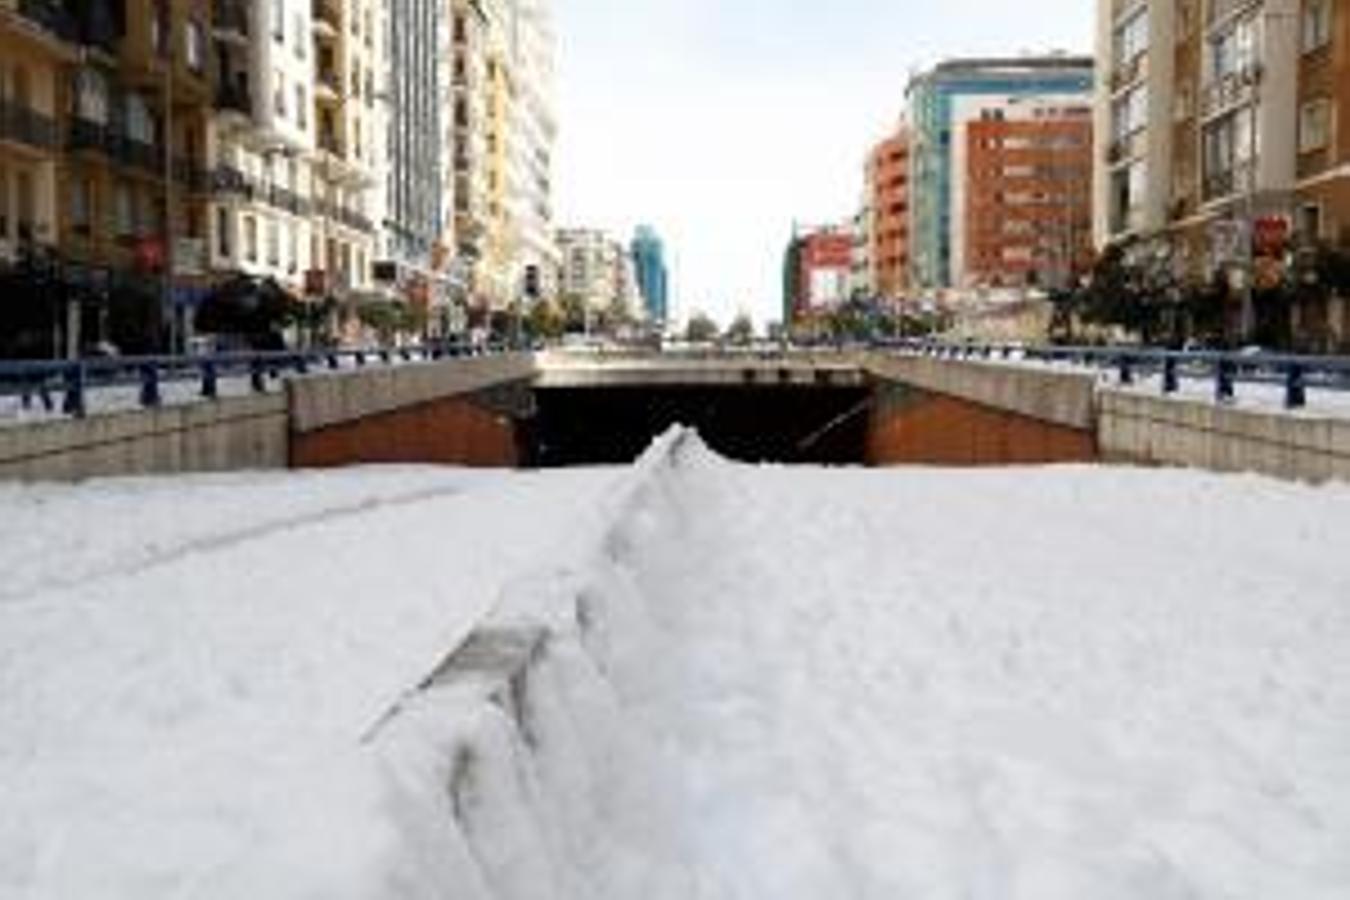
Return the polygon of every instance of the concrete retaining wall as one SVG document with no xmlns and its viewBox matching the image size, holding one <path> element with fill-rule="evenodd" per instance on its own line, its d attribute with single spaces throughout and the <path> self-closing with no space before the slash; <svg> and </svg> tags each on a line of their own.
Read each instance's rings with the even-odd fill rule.
<svg viewBox="0 0 1350 900">
<path fill-rule="evenodd" d="M 217 400 L 184 405 L 0 428 L 0 479 L 71 481 L 97 477 L 285 468 L 288 456 L 287 399 L 279 393 Z"/>
<path fill-rule="evenodd" d="M 1224 472 L 1251 472 L 1287 479 L 1314 482 L 1350 479 L 1350 421 L 1273 411 L 1262 411 L 1221 406 L 1210 402 L 1157 397 L 1107 388 L 1099 393 L 1098 443 L 1104 460 L 1191 467 Z"/>
<path fill-rule="evenodd" d="M 1095 426 L 1095 375 L 1076 372 L 1064 372 L 1007 364 L 873 353 L 865 355 L 864 364 L 867 371 L 877 378 L 972 402 L 984 407 L 1021 415 L 1042 422 L 1090 432 Z"/>
<path fill-rule="evenodd" d="M 531 379 L 536 371 L 533 357 L 529 353 L 504 356 L 482 357 L 388 367 L 376 366 L 338 373 L 322 373 L 289 379 L 287 385 L 292 431 L 301 434 L 447 398 L 469 394 L 506 383 Z"/>
</svg>

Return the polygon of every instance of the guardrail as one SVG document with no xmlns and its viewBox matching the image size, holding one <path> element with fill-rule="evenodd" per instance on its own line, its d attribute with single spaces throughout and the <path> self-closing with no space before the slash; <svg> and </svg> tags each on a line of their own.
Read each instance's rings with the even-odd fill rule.
<svg viewBox="0 0 1350 900">
<path fill-rule="evenodd" d="M 222 378 L 248 377 L 251 393 L 266 393 L 269 383 L 285 373 L 306 374 L 313 370 L 338 371 L 347 368 L 502 354 L 519 348 L 500 342 L 481 344 L 457 341 L 385 348 L 291 350 L 259 352 L 248 351 L 192 356 L 141 356 L 52 361 L 0 361 L 0 396 L 18 396 L 24 409 L 32 409 L 36 402 L 47 412 L 60 412 L 70 417 L 83 418 L 89 410 L 89 391 L 101 388 L 139 386 L 139 407 L 152 408 L 162 406 L 165 383 L 195 383 L 203 401 L 218 398 Z"/>
<path fill-rule="evenodd" d="M 904 340 L 883 343 L 881 347 L 928 356 L 955 359 L 1017 360 L 1047 363 L 1069 363 L 1112 372 L 1120 385 L 1134 385 L 1141 376 L 1160 375 L 1162 393 L 1169 396 L 1179 393 L 1183 376 L 1212 380 L 1214 401 L 1227 404 L 1235 401 L 1238 383 L 1282 384 L 1284 408 L 1291 410 L 1306 408 L 1309 387 L 1350 392 L 1350 357 L 1219 351 L 1182 351 L 1153 348 L 1113 346 L 1097 347 Z"/>
<path fill-rule="evenodd" d="M 1216 403 L 1233 403 L 1240 384 L 1282 385 L 1284 407 L 1293 411 L 1307 406 L 1309 388 L 1350 392 L 1350 357 L 1213 351 L 1178 351 L 1144 347 L 1029 345 L 1014 343 L 953 342 L 925 339 L 896 340 L 812 345 L 757 341 L 746 345 L 694 345 L 665 349 L 616 345 L 570 348 L 549 343 L 547 348 L 605 360 L 613 353 L 706 359 L 731 357 L 780 358 L 796 354 L 823 355 L 863 351 L 904 353 L 935 358 L 1077 365 L 1110 373 L 1119 385 L 1134 385 L 1143 377 L 1159 376 L 1163 395 L 1179 394 L 1183 378 L 1211 380 Z M 195 382 L 201 399 L 216 399 L 221 378 L 248 377 L 251 392 L 266 393 L 268 382 L 285 373 L 305 374 L 316 371 L 488 355 L 542 348 L 496 341 L 483 344 L 459 340 L 402 347 L 222 353 L 196 356 L 150 356 L 51 361 L 0 361 L 0 396 L 18 396 L 27 410 L 37 403 L 47 412 L 60 412 L 79 418 L 88 412 L 88 391 L 104 387 L 139 385 L 139 406 L 149 409 L 163 404 L 162 386 L 167 383 Z"/>
</svg>

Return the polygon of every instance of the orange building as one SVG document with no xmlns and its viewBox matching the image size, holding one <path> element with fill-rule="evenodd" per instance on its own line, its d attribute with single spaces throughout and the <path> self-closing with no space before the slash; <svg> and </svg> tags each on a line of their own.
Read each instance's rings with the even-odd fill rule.
<svg viewBox="0 0 1350 900">
<path fill-rule="evenodd" d="M 1091 266 L 1092 254 L 1092 123 L 1090 106 L 1035 104 L 1025 109 L 991 108 L 966 127 L 963 287 L 994 288 L 1056 287 L 1066 285 Z"/>
<path fill-rule="evenodd" d="M 908 229 L 909 203 L 909 139 L 907 131 L 902 128 L 898 133 L 878 144 L 869 155 L 867 170 L 868 188 L 873 215 L 870 254 L 874 290 L 882 299 L 901 299 L 908 286 L 909 252 Z"/>
</svg>

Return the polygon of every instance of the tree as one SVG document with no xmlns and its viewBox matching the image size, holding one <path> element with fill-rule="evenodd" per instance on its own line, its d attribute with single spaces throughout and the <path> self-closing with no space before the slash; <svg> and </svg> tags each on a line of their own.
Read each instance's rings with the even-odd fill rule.
<svg viewBox="0 0 1350 900">
<path fill-rule="evenodd" d="M 730 343 L 742 346 L 750 344 L 753 340 L 754 334 L 753 322 L 747 314 L 741 312 L 732 322 L 726 330 L 725 339 Z"/>
<path fill-rule="evenodd" d="M 532 338 L 548 340 L 557 339 L 564 334 L 566 327 L 566 321 L 563 310 L 557 305 L 547 300 L 539 300 L 531 307 L 527 321 L 527 327 Z"/>
<path fill-rule="evenodd" d="M 686 340 L 692 343 L 709 342 L 715 340 L 719 332 L 717 325 L 712 319 L 702 312 L 696 312 L 690 319 L 686 328 Z"/>
<path fill-rule="evenodd" d="M 587 302 L 581 295 L 570 293 L 563 296 L 561 302 L 561 309 L 565 331 L 569 333 L 578 333 L 586 330 L 587 312 Z"/>
</svg>

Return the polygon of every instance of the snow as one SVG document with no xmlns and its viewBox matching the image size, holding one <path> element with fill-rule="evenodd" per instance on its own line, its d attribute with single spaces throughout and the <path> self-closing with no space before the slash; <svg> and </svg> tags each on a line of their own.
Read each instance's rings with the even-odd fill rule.
<svg viewBox="0 0 1350 900">
<path fill-rule="evenodd" d="M 1311 488 L 1247 476 L 1080 467 L 964 471 L 792 469 L 731 464 L 679 431 L 663 438 L 633 469 L 518 475 L 402 470 L 17 489 L 0 497 L 14 533 L 65 526 L 81 548 L 69 568 L 53 556 L 0 602 L 0 895 L 30 898 L 588 898 L 1120 898 L 1344 898 L 1350 891 L 1350 572 L 1342 544 L 1350 518 L 1350 488 Z M 448 680 L 414 691 L 473 628 L 541 630 L 547 637 L 519 683 L 515 710 L 478 680 Z M 165 558 L 119 531 L 140 508 Z M 178 495 L 190 534 L 154 524 Z M 265 536 L 214 541 L 249 526 Z"/>
</svg>

